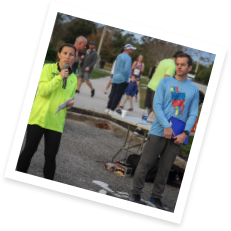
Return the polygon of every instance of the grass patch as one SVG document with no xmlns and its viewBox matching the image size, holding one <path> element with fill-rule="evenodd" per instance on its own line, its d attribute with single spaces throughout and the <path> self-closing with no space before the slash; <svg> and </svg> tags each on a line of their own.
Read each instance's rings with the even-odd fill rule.
<svg viewBox="0 0 231 231">
<path fill-rule="evenodd" d="M 110 76 L 110 74 L 100 69 L 95 69 L 97 68 L 93 69 L 92 73 L 91 74 L 91 79 L 95 79 L 105 77 Z"/>
<path fill-rule="evenodd" d="M 186 160 L 187 160 L 190 152 L 194 137 L 195 136 L 190 136 L 188 141 L 187 145 L 181 145 L 180 151 L 180 155 L 182 155 L 181 157 Z M 199 120 L 200 115 L 202 107 L 202 106 L 199 106 L 198 115 L 198 122 Z"/>
<path fill-rule="evenodd" d="M 108 66 L 105 65 L 104 68 L 104 70 L 111 71 L 112 68 Z"/>
<path fill-rule="evenodd" d="M 104 77 L 110 76 L 110 74 L 106 72 L 101 69 L 94 68 L 91 74 L 90 80 L 91 79 L 96 79 Z M 79 74 L 81 68 L 79 64 L 78 71 Z"/>
<path fill-rule="evenodd" d="M 190 152 L 194 137 L 195 136 L 190 136 L 188 140 L 188 141 L 187 145 L 181 145 L 181 147 L 180 152 L 184 153 L 188 153 L 189 155 L 189 151 Z"/>
</svg>

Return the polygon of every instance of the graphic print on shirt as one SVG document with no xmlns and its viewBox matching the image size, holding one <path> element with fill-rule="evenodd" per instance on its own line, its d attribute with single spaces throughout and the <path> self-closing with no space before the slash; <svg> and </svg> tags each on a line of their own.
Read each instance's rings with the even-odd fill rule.
<svg viewBox="0 0 231 231">
<path fill-rule="evenodd" d="M 184 107 L 185 97 L 185 93 L 181 92 L 180 93 L 178 87 L 171 87 L 172 104 L 172 107 L 174 107 L 175 113 L 175 115 L 183 115 Z"/>
</svg>

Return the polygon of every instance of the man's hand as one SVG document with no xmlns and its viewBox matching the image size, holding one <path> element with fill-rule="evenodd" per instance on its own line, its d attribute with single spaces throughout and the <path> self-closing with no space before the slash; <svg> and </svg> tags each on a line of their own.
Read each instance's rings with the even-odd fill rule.
<svg viewBox="0 0 231 231">
<path fill-rule="evenodd" d="M 173 137 L 173 139 L 175 139 L 174 143 L 180 145 L 182 145 L 184 142 L 187 136 L 184 132 L 183 133 Z"/>
<path fill-rule="evenodd" d="M 70 102 L 65 106 L 68 107 L 72 107 L 73 106 L 75 101 L 74 100 L 70 100 Z"/>
<path fill-rule="evenodd" d="M 86 66 L 85 71 L 89 71 L 89 67 L 87 67 Z"/>
<path fill-rule="evenodd" d="M 164 129 L 164 137 L 167 139 L 171 139 L 173 134 L 175 137 L 175 135 L 171 127 L 170 127 L 166 129 Z"/>
</svg>

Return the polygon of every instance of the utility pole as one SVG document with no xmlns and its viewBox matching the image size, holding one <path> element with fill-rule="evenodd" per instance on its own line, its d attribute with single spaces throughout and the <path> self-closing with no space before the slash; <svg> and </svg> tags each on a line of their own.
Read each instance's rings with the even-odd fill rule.
<svg viewBox="0 0 231 231">
<path fill-rule="evenodd" d="M 95 67 L 97 67 L 100 59 L 100 53 L 103 41 L 106 31 L 107 26 L 105 25 L 103 29 L 102 35 L 100 41 L 98 49 L 98 57 L 97 61 L 95 65 Z"/>
<path fill-rule="evenodd" d="M 202 53 L 202 51 L 200 51 L 200 53 L 197 63 L 195 71 L 195 76 L 196 76 L 198 69 L 201 57 Z"/>
<path fill-rule="evenodd" d="M 212 55 L 212 53 L 210 53 L 210 56 L 208 62 L 208 68 L 209 66 L 211 61 Z"/>
</svg>

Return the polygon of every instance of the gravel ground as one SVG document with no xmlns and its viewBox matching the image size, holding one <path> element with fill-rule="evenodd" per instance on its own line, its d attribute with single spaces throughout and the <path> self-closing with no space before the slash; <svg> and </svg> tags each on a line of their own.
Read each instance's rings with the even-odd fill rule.
<svg viewBox="0 0 231 231">
<path fill-rule="evenodd" d="M 67 119 L 61 141 L 59 152 L 56 159 L 57 167 L 55 177 L 55 181 L 89 190 L 106 194 L 112 196 L 128 200 L 130 196 L 132 185 L 132 178 L 124 177 L 109 171 L 104 168 L 103 162 L 110 161 L 112 157 L 122 145 L 124 141 L 120 134 L 116 134 L 109 130 L 103 130 L 81 122 Z M 44 158 L 43 154 L 44 146 L 43 138 L 32 160 L 28 173 L 36 176 L 43 177 L 42 171 L 44 163 Z M 168 207 L 170 212 L 174 212 L 175 205 L 178 197 L 179 189 L 166 185 L 165 191 L 163 197 L 163 204 Z M 152 190 L 152 183 L 145 183 L 142 196 L 144 200 L 148 201 Z M 126 158 L 126 152 L 122 151 L 115 159 L 119 160 Z"/>
</svg>

